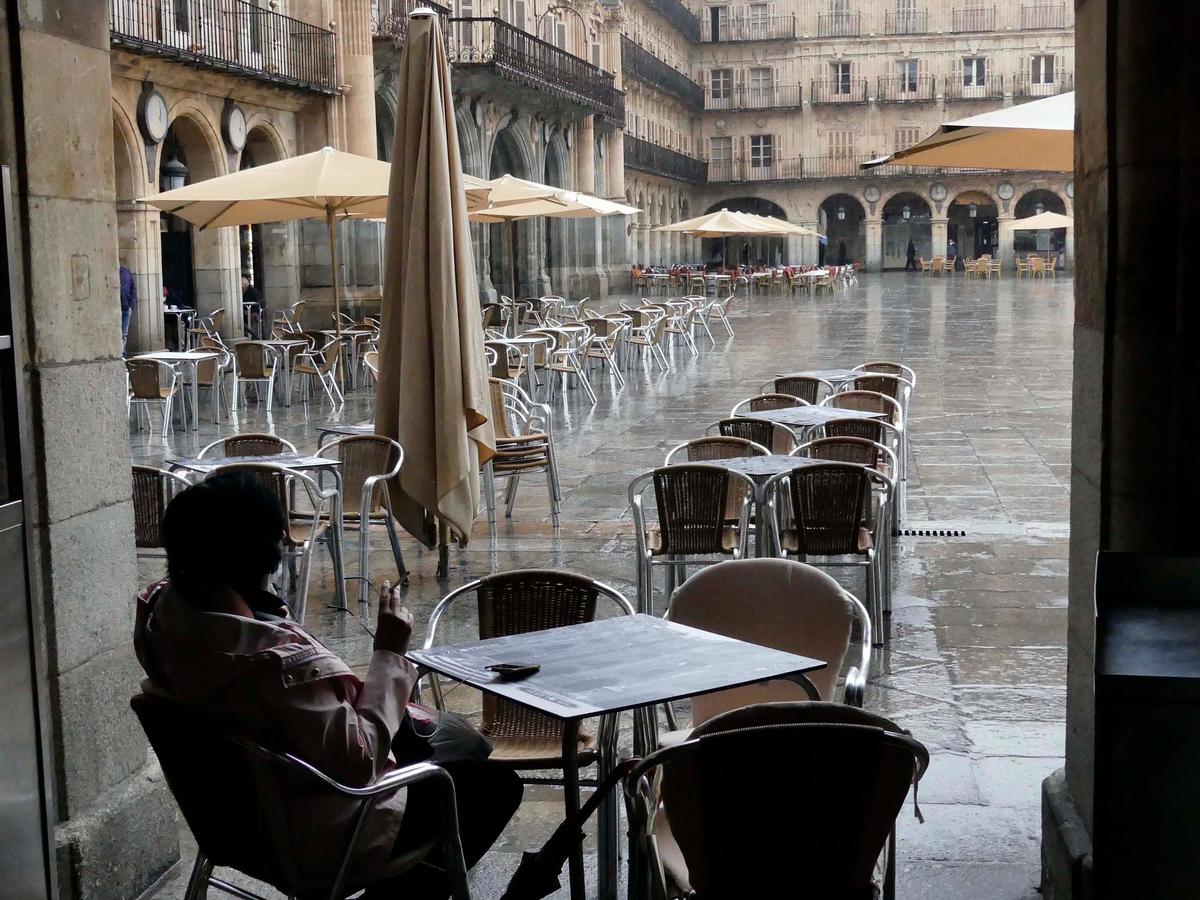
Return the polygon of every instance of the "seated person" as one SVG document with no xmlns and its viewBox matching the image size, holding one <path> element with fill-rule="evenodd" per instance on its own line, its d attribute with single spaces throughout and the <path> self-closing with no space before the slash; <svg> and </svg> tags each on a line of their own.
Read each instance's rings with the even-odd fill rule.
<svg viewBox="0 0 1200 900">
<path fill-rule="evenodd" d="M 162 523 L 169 577 L 139 595 L 134 639 L 137 656 L 148 677 L 144 691 L 163 694 L 223 724 L 233 733 L 305 760 L 336 781 L 351 786 L 366 786 L 400 765 L 427 760 L 444 766 L 455 782 L 461 836 L 467 866 L 475 864 L 492 845 L 519 805 L 522 789 L 515 772 L 485 760 L 491 747 L 464 722 L 471 750 L 445 754 L 431 728 L 417 729 L 415 715 L 405 707 L 418 675 L 405 656 L 412 634 L 412 618 L 388 583 L 382 586 L 371 660 L 362 678 L 290 617 L 285 603 L 266 589 L 281 562 L 285 520 L 278 500 L 257 478 L 244 472 L 214 476 L 179 493 L 168 506 Z M 349 883 L 370 883 L 367 897 L 444 898 L 450 894 L 447 881 L 435 858 L 397 875 L 389 869 L 393 857 L 428 844 L 439 832 L 439 795 L 433 784 L 425 783 L 384 795 L 376 802 L 363 826 L 349 875 Z M 265 778 L 258 788 L 287 824 L 293 857 L 303 879 L 328 883 L 345 845 L 334 836 L 346 834 L 359 802 L 325 793 L 318 797 Z"/>
</svg>

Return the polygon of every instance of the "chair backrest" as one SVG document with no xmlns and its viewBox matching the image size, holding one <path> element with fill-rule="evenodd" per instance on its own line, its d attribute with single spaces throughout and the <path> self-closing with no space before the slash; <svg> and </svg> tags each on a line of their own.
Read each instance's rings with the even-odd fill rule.
<svg viewBox="0 0 1200 900">
<path fill-rule="evenodd" d="M 463 586 L 447 595 L 431 614 L 425 645 L 426 649 L 435 645 L 439 623 L 444 614 L 454 603 L 473 595 L 476 599 L 479 635 L 480 640 L 580 624 L 594 620 L 600 597 L 611 601 L 621 614 L 633 615 L 633 608 L 619 592 L 591 578 L 566 571 L 527 569 L 493 574 Z M 487 693 L 483 697 L 482 730 L 487 735 L 549 742 L 551 746 L 561 746 L 562 721 Z"/>
<path fill-rule="evenodd" d="M 798 397 L 810 404 L 816 404 L 822 396 L 833 393 L 834 389 L 832 384 L 822 379 L 809 376 L 797 375 L 786 375 L 777 377 L 769 384 L 774 393 Z"/>
<path fill-rule="evenodd" d="M 747 408 L 752 412 L 768 411 L 810 405 L 804 400 L 791 394 L 773 393 L 767 393 L 754 396 L 739 402 L 731 412 L 731 416 L 736 416 L 741 409 Z"/>
<path fill-rule="evenodd" d="M 369 350 L 364 353 L 362 359 L 363 365 L 370 371 L 372 376 L 377 378 L 379 371 L 379 351 L 375 350 Z"/>
<path fill-rule="evenodd" d="M 234 345 L 234 352 L 236 357 L 239 377 L 245 379 L 257 380 L 269 378 L 271 374 L 273 355 L 266 345 L 253 341 L 245 341 Z"/>
<path fill-rule="evenodd" d="M 297 452 L 294 444 L 273 434 L 248 432 L 232 435 L 214 442 L 203 448 L 199 454 L 200 458 L 205 458 L 214 450 L 220 448 L 222 456 L 231 457 L 266 456 L 283 453 L 293 453 Z"/>
<path fill-rule="evenodd" d="M 917 379 L 915 371 L 908 366 L 897 362 L 881 360 L 874 360 L 855 366 L 856 370 L 892 375 L 907 381 L 910 389 L 915 389 Z"/>
<path fill-rule="evenodd" d="M 727 500 L 733 477 L 727 470 L 718 466 L 698 464 L 684 464 L 654 469 L 653 480 L 662 554 L 710 554 L 723 552 L 723 542 L 727 516 Z"/>
<path fill-rule="evenodd" d="M 403 459 L 403 451 L 396 441 L 380 435 L 352 435 L 339 438 L 323 447 L 320 455 L 327 456 L 334 452 L 341 463 L 341 478 L 343 489 L 343 504 L 346 510 L 359 512 L 362 505 L 365 482 L 370 478 L 397 472 Z M 382 492 L 386 489 L 381 483 L 374 488 L 369 512 L 375 512 L 382 507 Z"/>
<path fill-rule="evenodd" d="M 709 436 L 690 440 L 678 445 L 667 453 L 664 464 L 670 466 L 677 457 L 684 453 L 688 462 L 701 462 L 724 459 L 749 457 L 770 454 L 770 449 L 743 437 Z"/>
<path fill-rule="evenodd" d="M 881 445 L 872 440 L 856 437 L 825 437 L 813 440 L 803 446 L 799 451 L 811 458 L 829 461 L 843 462 L 875 468 L 880 462 Z"/>
<path fill-rule="evenodd" d="M 798 555 L 838 555 L 859 553 L 859 532 L 865 526 L 872 481 L 865 468 L 857 465 L 832 462 L 798 468 L 790 472 L 787 478 Z M 776 503 L 776 515 L 781 516 L 780 504 Z"/>
<path fill-rule="evenodd" d="M 749 416 L 740 416 L 719 420 L 715 426 L 720 435 L 743 438 L 768 448 L 775 454 L 788 454 L 797 446 L 794 432 L 786 426 L 763 419 L 759 419 Z M 713 426 L 709 426 L 708 432 L 712 430 Z"/>
<path fill-rule="evenodd" d="M 912 784 L 923 775 L 929 759 L 927 750 L 890 720 L 842 704 L 803 702 L 752 706 L 729 712 L 705 723 L 693 733 L 693 740 L 650 757 L 644 765 L 661 765 L 663 806 L 667 820 L 688 868 L 688 881 L 698 897 L 792 897 L 802 883 L 804 896 L 850 898 L 875 896 L 871 886 L 876 863 Z"/>
<path fill-rule="evenodd" d="M 172 472 L 135 464 L 132 468 L 132 496 L 135 519 L 135 546 L 140 549 L 163 549 L 162 534 L 162 520 L 166 507 L 176 491 L 186 488 L 189 482 Z"/>
<path fill-rule="evenodd" d="M 331 373 L 335 368 L 338 362 L 342 348 L 341 343 L 335 340 L 323 350 L 322 358 L 318 360 L 317 366 L 318 370 L 325 374 Z"/>
<path fill-rule="evenodd" d="M 675 590 L 666 617 L 675 622 L 758 645 L 826 661 L 826 667 L 807 675 L 823 700 L 833 700 L 841 671 L 850 647 L 855 619 L 864 633 L 854 662 L 865 666 L 870 661 L 870 622 L 865 608 L 824 571 L 798 562 L 779 559 L 755 559 L 723 562 L 698 571 Z M 728 710 L 757 703 L 810 699 L 802 687 L 791 681 L 775 681 L 692 698 L 693 727 Z"/>
<path fill-rule="evenodd" d="M 161 400 L 164 389 L 170 384 L 172 371 L 169 366 L 156 360 L 135 358 L 125 360 L 130 386 L 134 399 L 143 400 Z"/>
<path fill-rule="evenodd" d="M 823 404 L 834 408 L 847 409 L 868 412 L 884 413 L 888 418 L 887 422 L 898 427 L 902 422 L 902 412 L 899 403 L 893 398 L 875 391 L 857 390 L 841 391 L 825 400 Z"/>
<path fill-rule="evenodd" d="M 905 382 L 898 376 L 884 373 L 863 374 L 853 379 L 851 386 L 852 390 L 865 391 L 871 391 L 882 394 L 898 401 L 903 397 Z"/>
</svg>

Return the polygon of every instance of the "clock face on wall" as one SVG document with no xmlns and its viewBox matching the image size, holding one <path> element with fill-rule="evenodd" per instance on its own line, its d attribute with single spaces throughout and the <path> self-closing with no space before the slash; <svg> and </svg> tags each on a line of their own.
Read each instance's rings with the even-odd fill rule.
<svg viewBox="0 0 1200 900">
<path fill-rule="evenodd" d="M 940 202 L 946 199 L 948 192 L 946 186 L 941 183 L 933 183 L 930 188 L 930 197 L 937 202 Z"/>
<path fill-rule="evenodd" d="M 245 147 L 247 132 L 247 126 L 245 113 L 238 104 L 228 103 L 223 111 L 222 122 L 225 141 L 232 152 L 239 152 Z"/>
<path fill-rule="evenodd" d="M 997 193 L 1001 199 L 1008 200 L 1014 196 L 1015 192 L 1014 186 L 1008 182 L 1003 182 L 998 186 Z"/>
<path fill-rule="evenodd" d="M 880 198 L 881 192 L 878 186 L 874 185 L 868 185 L 864 191 L 864 196 L 867 201 L 873 203 L 877 202 Z"/>
<path fill-rule="evenodd" d="M 138 111 L 138 121 L 139 127 L 147 141 L 154 144 L 161 143 L 166 136 L 169 125 L 169 114 L 167 104 L 162 94 L 153 88 L 149 88 L 143 92 L 139 102 Z"/>
</svg>

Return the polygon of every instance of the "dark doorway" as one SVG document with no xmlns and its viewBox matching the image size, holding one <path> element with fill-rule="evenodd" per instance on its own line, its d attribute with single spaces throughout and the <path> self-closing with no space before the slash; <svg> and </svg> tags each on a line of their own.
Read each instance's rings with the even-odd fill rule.
<svg viewBox="0 0 1200 900">
<path fill-rule="evenodd" d="M 164 302 L 169 305 L 195 307 L 194 277 L 191 228 L 183 230 L 169 230 L 160 232 L 163 274 Z M 167 329 L 167 339 L 170 343 L 176 339 L 172 329 Z"/>
</svg>

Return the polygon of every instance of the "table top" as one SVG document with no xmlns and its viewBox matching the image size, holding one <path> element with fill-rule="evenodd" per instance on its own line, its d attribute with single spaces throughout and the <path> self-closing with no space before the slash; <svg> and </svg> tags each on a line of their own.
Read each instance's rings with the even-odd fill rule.
<svg viewBox="0 0 1200 900">
<path fill-rule="evenodd" d="M 133 359 L 153 359 L 167 362 L 182 361 L 189 362 L 193 361 L 197 362 L 220 357 L 220 352 L 209 350 L 193 350 L 191 351 L 161 351 L 137 354 Z"/>
<path fill-rule="evenodd" d="M 301 338 L 286 339 L 274 338 L 268 339 L 260 339 L 254 342 L 271 346 L 284 347 L 288 347 L 300 344 L 309 344 L 308 340 Z"/>
<path fill-rule="evenodd" d="M 196 310 L 192 308 L 180 308 L 164 307 L 163 310 L 164 314 L 185 315 L 195 314 Z"/>
<path fill-rule="evenodd" d="M 294 469 L 323 468 L 341 465 L 339 460 L 302 454 L 281 453 L 255 456 L 235 456 L 194 458 L 190 457 L 168 457 L 166 461 L 170 466 L 198 472 L 209 472 L 222 466 L 261 463 L 267 463 L 279 465 Z"/>
<path fill-rule="evenodd" d="M 834 383 L 846 382 L 869 373 L 857 370 L 838 368 L 807 370 L 777 374 L 776 378 L 792 376 L 800 376 L 816 378 Z"/>
<path fill-rule="evenodd" d="M 826 667 L 824 662 L 709 633 L 652 616 L 639 615 L 608 618 L 572 626 L 409 652 L 408 657 L 418 664 L 487 692 L 565 720 L 586 718 L 814 671 Z M 531 663 L 541 665 L 539 672 L 520 680 L 499 680 L 486 666 L 502 663 Z"/>
<path fill-rule="evenodd" d="M 821 463 L 826 461 L 804 457 L 796 457 L 780 454 L 772 454 L 750 457 L 742 457 L 705 461 L 704 464 L 719 465 L 752 478 L 768 478 L 778 474 L 796 469 Z"/>
<path fill-rule="evenodd" d="M 485 343 L 515 344 L 520 345 L 530 345 L 548 343 L 553 340 L 551 336 L 547 335 L 525 335 L 501 339 L 488 339 Z"/>
<path fill-rule="evenodd" d="M 782 409 L 739 413 L 740 416 L 764 419 L 795 427 L 812 427 L 821 425 L 829 421 L 842 418 L 882 419 L 887 416 L 882 413 L 837 408 L 826 406 L 809 405 Z"/>
<path fill-rule="evenodd" d="M 375 425 L 372 423 L 362 423 L 358 424 L 334 424 L 317 426 L 318 432 L 322 434 L 336 434 L 354 436 L 375 433 Z"/>
<path fill-rule="evenodd" d="M 359 328 L 343 328 L 340 332 L 341 337 L 355 337 L 369 335 L 376 333 L 372 330 Z M 322 329 L 320 333 L 331 336 L 336 336 L 340 333 L 335 329 Z"/>
</svg>

